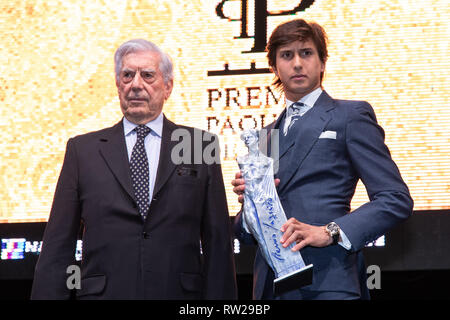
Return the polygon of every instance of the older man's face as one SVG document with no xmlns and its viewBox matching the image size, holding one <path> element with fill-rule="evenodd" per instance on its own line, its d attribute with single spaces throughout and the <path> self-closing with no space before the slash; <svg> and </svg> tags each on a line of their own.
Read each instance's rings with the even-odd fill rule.
<svg viewBox="0 0 450 320">
<path fill-rule="evenodd" d="M 121 71 L 120 69 L 119 79 L 116 83 L 122 112 L 127 119 L 136 124 L 144 124 L 154 119 L 161 113 L 164 103 L 170 96 L 173 86 L 173 80 L 164 83 L 163 75 L 159 69 L 160 57 L 159 53 L 148 51 L 144 51 L 129 54 L 123 57 Z"/>
</svg>

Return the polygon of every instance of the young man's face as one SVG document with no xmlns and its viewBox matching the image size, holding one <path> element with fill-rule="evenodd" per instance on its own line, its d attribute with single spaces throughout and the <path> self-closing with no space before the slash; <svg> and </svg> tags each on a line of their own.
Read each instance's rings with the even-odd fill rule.
<svg viewBox="0 0 450 320">
<path fill-rule="evenodd" d="M 321 82 L 320 77 L 325 68 L 325 64 L 320 61 L 316 47 L 310 39 L 305 41 L 296 41 L 277 48 L 276 57 L 276 66 L 272 66 L 274 73 L 278 76 L 282 83 L 284 92 L 287 99 L 293 101 L 297 101 L 320 86 Z"/>
</svg>

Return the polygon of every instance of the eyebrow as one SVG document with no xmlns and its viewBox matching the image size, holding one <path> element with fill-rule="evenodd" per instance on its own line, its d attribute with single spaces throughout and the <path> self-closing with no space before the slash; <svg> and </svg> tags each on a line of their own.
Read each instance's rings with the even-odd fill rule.
<svg viewBox="0 0 450 320">
<path fill-rule="evenodd" d="M 293 49 L 285 48 L 287 49 L 281 49 L 278 51 L 282 52 L 291 51 L 297 51 Z M 307 48 L 302 48 L 298 50 L 300 51 L 313 50 L 313 48 L 311 47 L 305 47 Z"/>
<path fill-rule="evenodd" d="M 155 69 L 151 69 L 151 68 L 149 69 L 141 69 L 140 72 L 143 72 L 156 73 Z M 136 70 L 129 68 L 125 68 L 121 71 L 124 72 L 136 72 Z"/>
</svg>

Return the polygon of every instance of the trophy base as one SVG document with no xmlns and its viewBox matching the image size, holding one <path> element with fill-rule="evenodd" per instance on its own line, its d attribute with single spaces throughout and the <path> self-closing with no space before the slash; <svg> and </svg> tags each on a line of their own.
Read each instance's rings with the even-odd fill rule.
<svg viewBox="0 0 450 320">
<path fill-rule="evenodd" d="M 273 287 L 274 289 L 274 295 L 279 295 L 292 290 L 302 288 L 300 287 L 306 286 L 312 284 L 313 269 L 313 265 L 311 264 L 300 269 L 281 277 L 275 279 Z"/>
</svg>

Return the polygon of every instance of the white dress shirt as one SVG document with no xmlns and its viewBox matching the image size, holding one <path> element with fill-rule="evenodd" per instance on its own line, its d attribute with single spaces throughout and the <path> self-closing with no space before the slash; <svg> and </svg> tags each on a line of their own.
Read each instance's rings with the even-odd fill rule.
<svg viewBox="0 0 450 320">
<path fill-rule="evenodd" d="M 305 106 L 301 108 L 300 116 L 302 116 L 308 111 L 312 108 L 322 92 L 322 89 L 319 87 L 303 97 L 299 100 L 296 102 L 303 103 Z M 285 135 L 291 122 L 291 117 L 293 116 L 288 116 L 288 113 L 286 109 L 286 116 L 285 118 L 283 131 Z M 286 108 L 289 109 L 295 102 L 287 99 L 285 99 Z"/>
</svg>

